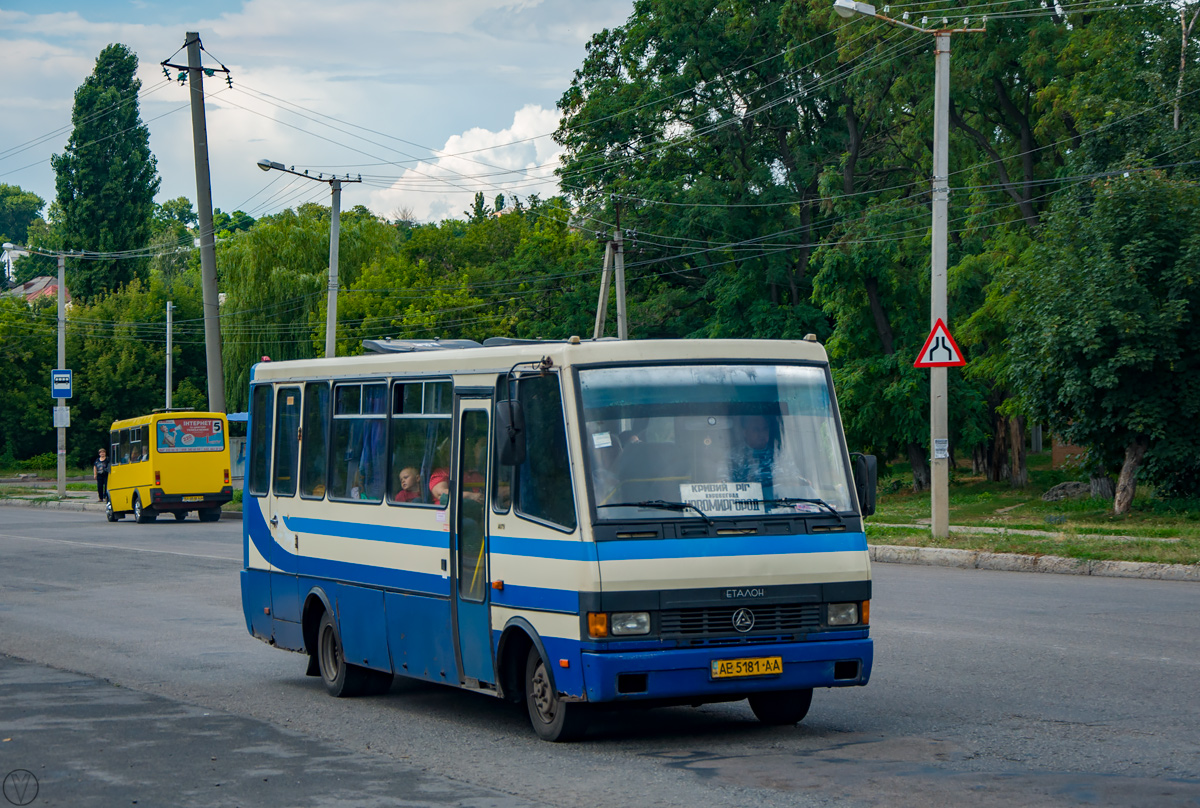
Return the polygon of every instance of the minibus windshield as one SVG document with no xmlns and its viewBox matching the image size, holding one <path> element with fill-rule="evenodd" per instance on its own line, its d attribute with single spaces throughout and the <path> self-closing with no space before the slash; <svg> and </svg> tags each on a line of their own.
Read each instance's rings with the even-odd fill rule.
<svg viewBox="0 0 1200 808">
<path fill-rule="evenodd" d="M 827 514 L 851 511 L 850 483 L 825 369 L 808 365 L 722 365 L 613 367 L 582 369 L 579 374 L 592 500 L 599 520 L 663 519 L 665 510 L 675 511 L 681 518 L 743 518 L 766 515 Z"/>
</svg>

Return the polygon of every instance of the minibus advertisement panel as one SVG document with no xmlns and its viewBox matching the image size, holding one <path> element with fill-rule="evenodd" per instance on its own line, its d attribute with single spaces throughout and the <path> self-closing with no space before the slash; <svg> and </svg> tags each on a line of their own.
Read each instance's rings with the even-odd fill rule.
<svg viewBox="0 0 1200 808">
<path fill-rule="evenodd" d="M 224 434 L 222 421 L 214 419 L 182 418 L 160 421 L 157 426 L 157 450 L 162 453 L 218 451 L 225 449 Z"/>
</svg>

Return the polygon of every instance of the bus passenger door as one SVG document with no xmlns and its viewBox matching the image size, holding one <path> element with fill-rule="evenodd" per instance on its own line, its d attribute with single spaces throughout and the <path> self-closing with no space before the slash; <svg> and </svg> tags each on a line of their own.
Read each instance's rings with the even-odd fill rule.
<svg viewBox="0 0 1200 808">
<path fill-rule="evenodd" d="M 296 534 L 286 526 L 286 521 L 292 514 L 292 505 L 297 499 L 299 467 L 299 431 L 301 412 L 301 387 L 287 386 L 276 389 L 273 457 L 270 492 L 266 498 L 266 517 L 272 538 L 272 564 L 275 569 L 272 587 L 272 613 L 277 620 L 299 623 L 301 618 L 297 579 L 298 543 Z"/>
<path fill-rule="evenodd" d="M 454 624 L 460 681 L 468 686 L 494 682 L 490 617 L 488 566 L 488 488 L 486 484 L 489 450 L 489 428 L 491 396 L 485 399 L 457 398 L 457 454 L 454 465 L 452 494 L 454 504 L 452 549 Z"/>
</svg>

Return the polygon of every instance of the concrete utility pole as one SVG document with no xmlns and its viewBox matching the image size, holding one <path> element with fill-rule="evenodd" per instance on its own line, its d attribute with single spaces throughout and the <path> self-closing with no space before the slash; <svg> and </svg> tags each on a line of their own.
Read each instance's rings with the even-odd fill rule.
<svg viewBox="0 0 1200 808">
<path fill-rule="evenodd" d="M 947 28 L 947 20 L 943 19 L 943 29 L 929 29 L 878 14 L 873 5 L 857 0 L 833 0 L 834 9 L 841 17 L 850 18 L 857 14 L 872 17 L 901 27 L 935 36 L 935 69 L 932 198 L 931 297 L 931 332 L 939 320 L 948 325 L 947 308 L 947 260 L 949 184 L 948 177 L 948 147 L 950 38 L 952 33 L 985 32 L 986 28 L 967 28 L 965 19 L 963 28 Z M 947 367 L 932 367 L 930 380 L 931 468 L 931 531 L 934 538 L 947 537 L 949 525 L 948 502 L 949 458 L 947 383 Z"/>
<path fill-rule="evenodd" d="M 264 171 L 278 170 L 300 177 L 329 184 L 331 189 L 331 213 L 329 265 L 325 356 L 328 358 L 336 356 L 337 297 L 338 291 L 338 261 L 340 237 L 340 196 L 343 182 L 361 182 L 361 176 L 352 180 L 349 175 L 339 179 L 336 175 L 326 179 L 323 174 L 314 177 L 306 171 L 300 172 L 281 163 L 264 158 L 258 161 L 257 165 Z"/>
<path fill-rule="evenodd" d="M 60 253 L 57 258 L 58 278 L 58 323 L 57 346 L 57 368 L 66 369 L 65 331 L 66 317 L 65 298 L 66 294 L 65 285 L 65 256 Z M 60 421 L 57 428 L 57 493 L 60 498 L 65 497 L 66 457 L 66 431 L 65 424 Z"/>
<path fill-rule="evenodd" d="M 338 268 L 340 237 L 341 182 L 335 179 L 330 182 L 331 194 L 331 228 L 329 257 L 325 354 L 327 358 L 336 356 L 337 297 L 338 293 Z"/>
<path fill-rule="evenodd" d="M 188 82 L 190 91 L 197 190 L 197 208 L 199 231 L 209 407 L 213 412 L 226 412 L 219 313 L 219 297 L 217 284 L 211 191 L 200 48 L 201 44 L 198 32 L 187 32 L 185 36 L 188 59 Z"/>
<path fill-rule="evenodd" d="M 173 358 L 173 336 L 172 332 L 173 322 L 173 311 L 174 307 L 172 302 L 168 301 L 166 305 L 166 378 L 165 407 L 169 410 L 172 406 L 172 395 L 173 385 L 172 380 Z"/>
<path fill-rule="evenodd" d="M 609 288 L 611 280 L 613 260 L 613 242 L 606 242 L 603 270 L 595 323 L 593 339 L 600 339 L 604 334 L 607 311 Z"/>
</svg>

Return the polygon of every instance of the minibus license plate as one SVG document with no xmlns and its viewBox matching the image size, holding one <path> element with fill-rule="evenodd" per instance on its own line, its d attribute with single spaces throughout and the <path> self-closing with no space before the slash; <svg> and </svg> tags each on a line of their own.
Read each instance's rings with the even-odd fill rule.
<svg viewBox="0 0 1200 808">
<path fill-rule="evenodd" d="M 712 660 L 711 665 L 711 675 L 713 679 L 771 675 L 782 675 L 782 657 L 775 656 L 762 658 L 734 659 Z"/>
<path fill-rule="evenodd" d="M 203 497 L 199 496 L 186 496 L 182 498 L 182 502 L 198 502 L 203 500 Z"/>
</svg>

